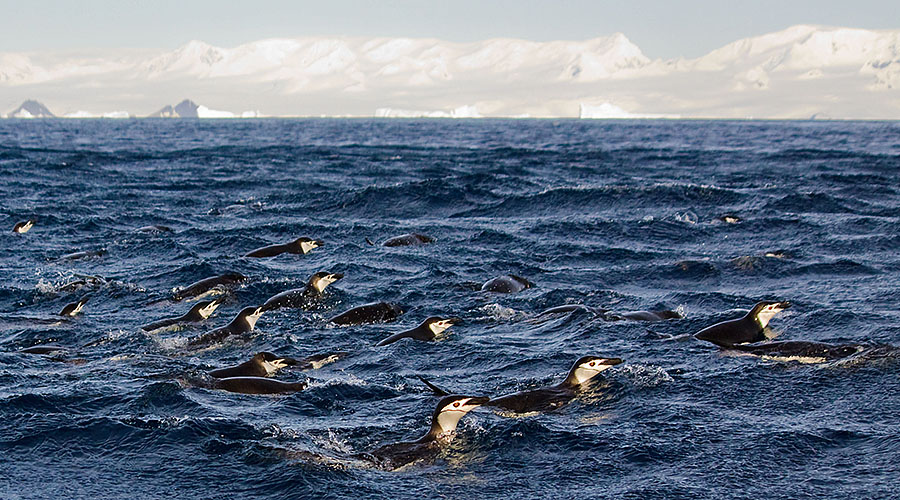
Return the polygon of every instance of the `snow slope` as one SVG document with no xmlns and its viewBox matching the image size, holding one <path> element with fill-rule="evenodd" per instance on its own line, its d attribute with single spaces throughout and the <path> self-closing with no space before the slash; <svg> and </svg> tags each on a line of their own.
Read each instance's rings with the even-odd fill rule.
<svg viewBox="0 0 900 500">
<path fill-rule="evenodd" d="M 173 51 L 159 53 L 125 50 L 112 53 L 0 53 L 0 109 L 9 109 L 30 96 L 36 96 L 68 115 L 80 109 L 127 109 L 139 116 L 150 115 L 163 102 L 176 102 L 187 94 L 216 109 L 233 110 L 252 109 L 261 111 L 242 114 L 194 105 L 197 117 L 340 115 L 465 117 L 492 116 L 575 117 L 624 117 L 807 118 L 815 115 L 836 118 L 900 118 L 900 30 L 879 31 L 800 25 L 778 32 L 733 42 L 696 59 L 650 60 L 623 33 L 581 41 L 537 42 L 513 39 L 494 39 L 468 43 L 455 43 L 432 39 L 388 38 L 318 38 L 268 39 L 225 49 L 194 40 Z"/>
</svg>

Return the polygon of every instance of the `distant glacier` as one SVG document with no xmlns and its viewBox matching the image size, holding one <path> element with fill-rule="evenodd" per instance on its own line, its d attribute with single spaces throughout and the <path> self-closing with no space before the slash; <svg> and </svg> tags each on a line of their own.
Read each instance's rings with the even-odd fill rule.
<svg viewBox="0 0 900 500">
<path fill-rule="evenodd" d="M 432 39 L 390 38 L 314 38 L 268 39 L 225 49 L 194 40 L 170 53 L 131 49 L 117 51 L 0 53 L 0 110 L 10 115 L 21 102 L 36 98 L 61 117 L 122 117 L 155 115 L 165 102 L 176 103 L 189 96 L 204 104 L 193 109 L 198 118 L 286 116 L 477 117 L 686 118 L 769 118 L 900 119 L 900 30 L 876 30 L 800 25 L 775 33 L 739 40 L 695 59 L 650 59 L 622 33 L 588 40 L 537 42 L 513 39 L 494 39 L 465 44 Z"/>
</svg>

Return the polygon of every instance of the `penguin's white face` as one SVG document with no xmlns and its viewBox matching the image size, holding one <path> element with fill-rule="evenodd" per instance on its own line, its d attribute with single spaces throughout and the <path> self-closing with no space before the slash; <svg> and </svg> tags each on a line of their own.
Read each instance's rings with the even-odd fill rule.
<svg viewBox="0 0 900 500">
<path fill-rule="evenodd" d="M 34 223 L 31 219 L 16 229 L 16 232 L 22 234 L 26 233 L 28 231 L 33 227 Z"/>
<path fill-rule="evenodd" d="M 314 281 L 313 285 L 319 293 L 323 292 L 326 287 L 342 278 L 342 275 L 334 274 L 328 274 Z"/>
<path fill-rule="evenodd" d="M 85 301 L 81 301 L 76 304 L 76 305 L 74 309 L 68 314 L 71 316 L 75 316 L 81 313 L 83 309 Z"/>
<path fill-rule="evenodd" d="M 288 366 L 284 361 L 284 359 L 276 359 L 269 361 L 264 359 L 262 363 L 267 375 L 271 375 L 279 370 Z"/>
<path fill-rule="evenodd" d="M 440 335 L 452 326 L 456 322 L 451 319 L 443 319 L 441 320 L 435 321 L 429 324 L 429 329 L 436 335 Z"/>
<path fill-rule="evenodd" d="M 437 417 L 437 421 L 441 434 L 446 434 L 454 432 L 457 426 L 459 421 L 465 414 L 486 402 L 487 398 L 478 398 L 462 397 L 447 403 L 440 411 Z"/>
<path fill-rule="evenodd" d="M 319 246 L 317 242 L 313 240 L 309 240 L 311 241 L 304 241 L 300 243 L 301 251 L 305 254 L 318 247 Z"/>
<path fill-rule="evenodd" d="M 263 314 L 262 307 L 258 307 L 249 315 L 245 318 L 251 330 L 253 330 L 259 318 Z"/>
<path fill-rule="evenodd" d="M 788 308 L 788 304 L 784 302 L 779 302 L 766 305 L 757 313 L 757 321 L 761 328 L 766 328 L 769 322 L 775 315 Z"/>
<path fill-rule="evenodd" d="M 580 364 L 575 370 L 575 377 L 578 384 L 583 384 L 594 377 L 612 366 L 622 362 L 618 358 L 610 359 L 594 358 Z"/>
<path fill-rule="evenodd" d="M 199 310 L 198 313 L 203 320 L 208 319 L 214 311 L 218 308 L 221 303 L 218 299 L 209 304 Z"/>
</svg>

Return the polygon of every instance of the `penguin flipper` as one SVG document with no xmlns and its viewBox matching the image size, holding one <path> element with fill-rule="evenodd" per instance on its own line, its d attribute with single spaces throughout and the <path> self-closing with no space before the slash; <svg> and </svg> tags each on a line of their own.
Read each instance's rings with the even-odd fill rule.
<svg viewBox="0 0 900 500">
<path fill-rule="evenodd" d="M 430 382 L 421 375 L 416 375 L 423 383 L 427 387 L 438 396 L 446 396 L 452 394 L 438 387 Z"/>
<path fill-rule="evenodd" d="M 378 347 L 388 345 L 393 343 L 403 338 L 412 337 L 408 331 L 403 331 L 405 332 L 400 332 L 392 335 L 378 342 L 375 346 Z"/>
</svg>

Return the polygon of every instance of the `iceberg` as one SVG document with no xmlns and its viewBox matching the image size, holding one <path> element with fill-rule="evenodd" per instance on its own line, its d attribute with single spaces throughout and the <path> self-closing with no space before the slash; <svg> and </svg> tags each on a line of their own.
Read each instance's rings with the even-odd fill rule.
<svg viewBox="0 0 900 500">
<path fill-rule="evenodd" d="M 375 117 L 384 118 L 482 118 L 475 106 L 464 105 L 453 109 L 449 111 L 437 110 L 430 111 L 398 109 L 392 108 L 377 108 L 375 112 Z"/>
<path fill-rule="evenodd" d="M 599 105 L 580 104 L 580 109 L 579 118 L 584 119 L 677 119 L 681 116 L 668 114 L 649 114 L 631 113 L 626 111 L 622 108 L 609 102 L 605 102 Z"/>
<path fill-rule="evenodd" d="M 73 112 L 67 113 L 62 117 L 70 119 L 82 119 L 97 118 L 97 115 L 94 114 L 87 111 L 80 110 Z"/>
<path fill-rule="evenodd" d="M 390 108 L 377 108 L 375 112 L 375 117 L 382 118 L 449 118 L 451 117 L 450 113 L 443 111 L 432 111 L 410 110 Z"/>
<path fill-rule="evenodd" d="M 237 116 L 235 114 L 227 111 L 220 111 L 209 109 L 207 106 L 199 105 L 196 110 L 197 117 L 202 119 L 205 118 L 234 118 Z"/>
</svg>

